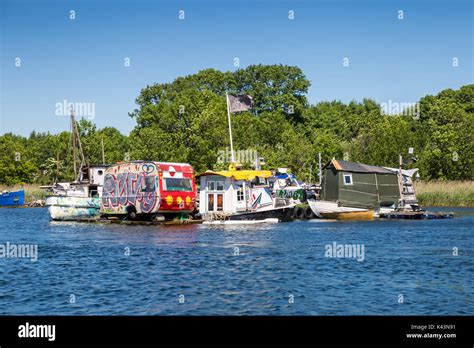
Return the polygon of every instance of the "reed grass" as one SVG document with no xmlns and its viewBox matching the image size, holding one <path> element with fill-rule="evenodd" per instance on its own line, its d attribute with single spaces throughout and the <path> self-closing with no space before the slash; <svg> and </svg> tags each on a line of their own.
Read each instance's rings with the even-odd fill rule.
<svg viewBox="0 0 474 348">
<path fill-rule="evenodd" d="M 474 207 L 474 181 L 429 181 L 427 182 L 421 182 L 415 183 L 415 190 L 417 198 L 420 204 L 424 206 L 449 206 L 470 207 Z"/>
</svg>

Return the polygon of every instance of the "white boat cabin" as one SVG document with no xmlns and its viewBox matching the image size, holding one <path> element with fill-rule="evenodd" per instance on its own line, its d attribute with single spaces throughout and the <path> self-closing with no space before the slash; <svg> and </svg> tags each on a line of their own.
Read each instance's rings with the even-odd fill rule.
<svg viewBox="0 0 474 348">
<path fill-rule="evenodd" d="M 199 211 L 203 217 L 221 214 L 228 215 L 250 212 L 261 212 L 292 205 L 288 199 L 274 197 L 268 183 L 268 178 L 272 176 L 272 172 L 264 170 L 229 170 L 216 172 L 209 171 L 200 175 L 200 186 L 199 199 L 200 197 Z"/>
<path fill-rule="evenodd" d="M 80 170 L 79 180 L 76 182 L 70 182 L 58 183 L 53 186 L 52 189 L 54 195 L 77 197 L 94 197 L 102 195 L 105 173 L 105 172 L 109 165 L 93 165 L 89 166 L 83 166 Z"/>
</svg>

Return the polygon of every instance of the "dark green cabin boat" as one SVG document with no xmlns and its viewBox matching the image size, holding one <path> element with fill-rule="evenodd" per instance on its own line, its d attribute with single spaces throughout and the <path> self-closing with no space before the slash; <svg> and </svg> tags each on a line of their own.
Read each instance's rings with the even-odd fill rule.
<svg viewBox="0 0 474 348">
<path fill-rule="evenodd" d="M 396 173 L 386 168 L 333 159 L 322 168 L 321 200 L 336 202 L 341 206 L 355 207 L 371 209 L 375 209 L 381 207 L 390 207 L 395 208 L 398 206 L 400 197 L 400 189 L 398 177 Z"/>
</svg>

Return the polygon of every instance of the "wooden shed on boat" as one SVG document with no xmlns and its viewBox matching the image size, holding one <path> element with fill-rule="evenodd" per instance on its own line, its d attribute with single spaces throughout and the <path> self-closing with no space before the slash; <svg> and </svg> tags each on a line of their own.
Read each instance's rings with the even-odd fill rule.
<svg viewBox="0 0 474 348">
<path fill-rule="evenodd" d="M 322 168 L 321 200 L 337 202 L 343 206 L 347 206 L 365 208 L 391 207 L 396 208 L 399 202 L 400 196 L 400 190 L 398 177 L 396 173 L 386 168 L 334 159 L 327 164 Z"/>
</svg>

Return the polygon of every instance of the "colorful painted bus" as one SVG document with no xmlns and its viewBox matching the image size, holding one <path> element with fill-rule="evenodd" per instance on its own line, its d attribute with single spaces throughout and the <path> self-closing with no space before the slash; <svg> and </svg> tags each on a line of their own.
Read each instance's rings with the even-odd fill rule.
<svg viewBox="0 0 474 348">
<path fill-rule="evenodd" d="M 125 216 L 130 220 L 141 219 L 155 221 L 171 220 L 177 217 L 188 218 L 195 209 L 196 203 L 196 190 L 194 170 L 191 165 L 184 163 L 153 162 L 147 161 L 134 161 L 125 163 L 119 163 L 110 167 L 106 170 L 100 209 L 101 214 L 107 217 L 116 216 Z"/>
</svg>

